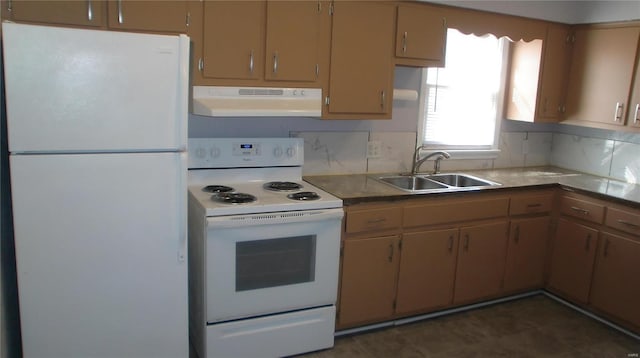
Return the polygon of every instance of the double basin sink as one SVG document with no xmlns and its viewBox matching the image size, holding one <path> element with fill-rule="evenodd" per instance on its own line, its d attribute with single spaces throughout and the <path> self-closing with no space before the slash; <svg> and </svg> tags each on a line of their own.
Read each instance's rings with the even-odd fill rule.
<svg viewBox="0 0 640 358">
<path fill-rule="evenodd" d="M 466 189 L 476 189 L 484 187 L 499 186 L 501 184 L 466 174 L 458 173 L 448 174 L 414 175 L 399 175 L 379 176 L 374 178 L 382 182 L 402 190 L 412 192 L 444 192 L 463 188 Z"/>
</svg>

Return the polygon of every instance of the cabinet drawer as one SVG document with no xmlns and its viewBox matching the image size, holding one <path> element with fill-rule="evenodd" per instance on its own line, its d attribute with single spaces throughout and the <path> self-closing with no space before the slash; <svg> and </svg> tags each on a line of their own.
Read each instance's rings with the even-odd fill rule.
<svg viewBox="0 0 640 358">
<path fill-rule="evenodd" d="M 610 227 L 622 231 L 636 235 L 640 235 L 640 213 L 635 211 L 627 211 L 615 208 L 608 207 L 607 212 L 605 224 Z"/>
<path fill-rule="evenodd" d="M 598 203 L 567 197 L 563 197 L 561 201 L 560 212 L 564 215 L 570 216 L 591 222 L 600 224 L 603 223 L 605 206 Z"/>
<path fill-rule="evenodd" d="M 494 198 L 472 200 L 449 200 L 438 203 L 409 206 L 404 209 L 404 227 L 414 227 L 428 225 L 434 225 L 452 222 L 477 220 L 505 216 L 508 214 L 509 198 L 504 197 Z"/>
<path fill-rule="evenodd" d="M 517 215 L 541 213 L 546 213 L 551 211 L 553 203 L 553 194 L 551 193 L 525 195 L 512 197 L 511 200 L 509 214 L 512 215 Z"/>
<path fill-rule="evenodd" d="M 346 218 L 346 233 L 356 233 L 377 230 L 390 230 L 399 228 L 401 224 L 401 216 L 402 212 L 400 207 L 391 207 L 387 208 L 378 208 L 359 211 L 347 211 Z"/>
</svg>

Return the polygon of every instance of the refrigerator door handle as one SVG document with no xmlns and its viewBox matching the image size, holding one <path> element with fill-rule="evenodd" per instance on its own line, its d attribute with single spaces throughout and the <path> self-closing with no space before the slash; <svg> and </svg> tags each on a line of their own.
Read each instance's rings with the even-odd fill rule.
<svg viewBox="0 0 640 358">
<path fill-rule="evenodd" d="M 190 40 L 188 36 L 183 34 L 184 35 L 179 35 L 179 57 L 179 74 L 180 74 L 177 99 L 179 102 L 176 107 L 177 111 L 176 116 L 176 132 L 178 136 L 178 151 L 187 151 L 188 112 L 189 86 L 189 72 Z"/>
<path fill-rule="evenodd" d="M 179 263 L 184 263 L 186 260 L 188 227 L 187 229 L 187 217 L 188 195 L 180 192 L 180 189 L 178 189 L 178 201 L 177 214 L 179 218 L 178 223 L 178 247 L 177 258 Z M 179 154 L 178 176 L 178 188 L 182 188 L 187 188 L 187 152 L 183 152 Z"/>
</svg>

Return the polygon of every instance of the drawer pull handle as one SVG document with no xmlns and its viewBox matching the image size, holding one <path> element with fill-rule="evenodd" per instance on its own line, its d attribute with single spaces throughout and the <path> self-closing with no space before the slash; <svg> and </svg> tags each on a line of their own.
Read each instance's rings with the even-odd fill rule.
<svg viewBox="0 0 640 358">
<path fill-rule="evenodd" d="M 587 215 L 589 215 L 589 210 L 583 209 L 578 207 L 572 206 L 571 208 L 572 210 L 580 213 L 586 216 Z"/>
<path fill-rule="evenodd" d="M 386 221 L 386 218 L 381 218 L 377 219 L 372 219 L 367 221 L 367 224 L 377 224 L 382 223 Z"/>
<path fill-rule="evenodd" d="M 540 203 L 537 203 L 533 204 L 529 204 L 528 203 L 527 208 L 538 208 L 542 206 L 542 204 Z"/>
<path fill-rule="evenodd" d="M 389 252 L 388 261 L 391 262 L 393 261 L 394 251 L 394 245 L 393 243 L 389 245 Z"/>
<path fill-rule="evenodd" d="M 604 251 L 603 256 L 606 257 L 608 256 L 608 253 L 610 241 L 609 239 L 606 239 L 604 247 Z"/>
<path fill-rule="evenodd" d="M 469 250 L 469 246 L 470 240 L 469 234 L 465 234 L 465 238 L 464 247 L 463 246 L 464 250 L 464 251 L 468 251 Z"/>
<path fill-rule="evenodd" d="M 454 240 L 453 235 L 449 237 L 448 247 L 448 251 L 451 253 L 453 249 L 453 244 Z"/>
<path fill-rule="evenodd" d="M 639 228 L 640 226 L 640 225 L 624 220 L 620 219 L 618 219 L 617 222 L 624 225 L 630 226 L 634 228 Z"/>
<path fill-rule="evenodd" d="M 586 251 L 590 251 L 591 235 L 592 234 L 588 234 L 586 239 L 585 248 Z"/>
</svg>

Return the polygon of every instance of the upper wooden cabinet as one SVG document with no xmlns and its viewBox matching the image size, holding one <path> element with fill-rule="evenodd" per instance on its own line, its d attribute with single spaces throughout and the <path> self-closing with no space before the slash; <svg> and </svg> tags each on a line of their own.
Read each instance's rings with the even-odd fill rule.
<svg viewBox="0 0 640 358">
<path fill-rule="evenodd" d="M 101 27 L 105 25 L 106 5 L 105 1 L 99 0 L 91 0 L 81 1 L 77 0 L 67 1 L 54 1 L 8 0 L 3 2 L 2 14 L 2 18 L 19 21 L 51 24 L 68 25 L 73 25 L 95 27 Z"/>
<path fill-rule="evenodd" d="M 235 85 L 263 85 L 271 81 L 296 82 L 295 86 L 320 86 L 321 74 L 325 75 L 329 67 L 323 57 L 328 57 L 328 48 L 321 46 L 328 42 L 328 7 L 328 3 L 321 1 L 205 1 L 203 11 L 202 59 L 200 64 L 201 78 L 197 84 Z"/>
<path fill-rule="evenodd" d="M 507 107 L 507 118 L 515 120 L 530 122 L 558 122 L 563 116 L 565 105 L 565 97 L 571 47 L 569 41 L 569 26 L 549 23 L 544 40 L 520 41 L 511 44 Z"/>
<path fill-rule="evenodd" d="M 189 12 L 187 0 L 169 1 L 118 0 L 108 2 L 108 28 L 113 29 L 136 31 L 164 32 L 179 33 L 187 33 L 189 24 Z"/>
<path fill-rule="evenodd" d="M 266 1 L 206 1 L 204 5 L 204 24 L 202 44 L 203 49 L 201 69 L 203 76 L 207 78 L 256 80 L 263 77 L 264 67 L 264 36 Z"/>
<path fill-rule="evenodd" d="M 158 33 L 187 33 L 189 29 L 190 11 L 188 6 L 196 1 L 180 0 L 166 1 L 162 0 L 152 1 L 132 0 L 104 1 L 100 0 L 46 1 L 13 0 L 3 2 L 3 17 L 15 21 L 41 23 L 46 24 L 106 28 L 114 30 L 141 31 Z"/>
<path fill-rule="evenodd" d="M 640 54 L 637 60 L 635 77 L 633 81 L 634 85 L 631 92 L 631 98 L 627 107 L 627 120 L 626 125 L 630 128 L 640 128 Z M 640 42 L 638 51 L 640 52 Z"/>
<path fill-rule="evenodd" d="M 361 118 L 377 119 L 390 118 L 393 92 L 393 46 L 395 22 L 395 6 L 389 2 L 340 1 L 334 3 L 331 49 L 331 64 L 328 91 L 323 117 L 330 118 Z"/>
<path fill-rule="evenodd" d="M 543 46 L 543 58 L 541 68 L 539 89 L 536 109 L 535 122 L 557 122 L 563 117 L 565 110 L 565 98 L 568 75 L 569 65 L 571 57 L 571 43 L 569 42 L 570 30 L 568 26 L 556 24 L 549 24 Z"/>
<path fill-rule="evenodd" d="M 396 41 L 395 54 L 396 58 L 395 63 L 401 65 L 423 67 L 440 67 L 444 66 L 445 60 L 445 48 L 447 31 L 446 26 L 446 19 L 443 10 L 439 7 L 424 5 L 400 4 L 397 8 Z"/>
<path fill-rule="evenodd" d="M 612 27 L 608 26 L 579 27 L 575 32 L 572 59 L 567 95 L 566 120 L 589 122 L 609 126 L 623 126 L 626 122 L 625 116 L 628 112 L 630 91 L 634 73 L 640 30 L 639 26 Z"/>
</svg>

